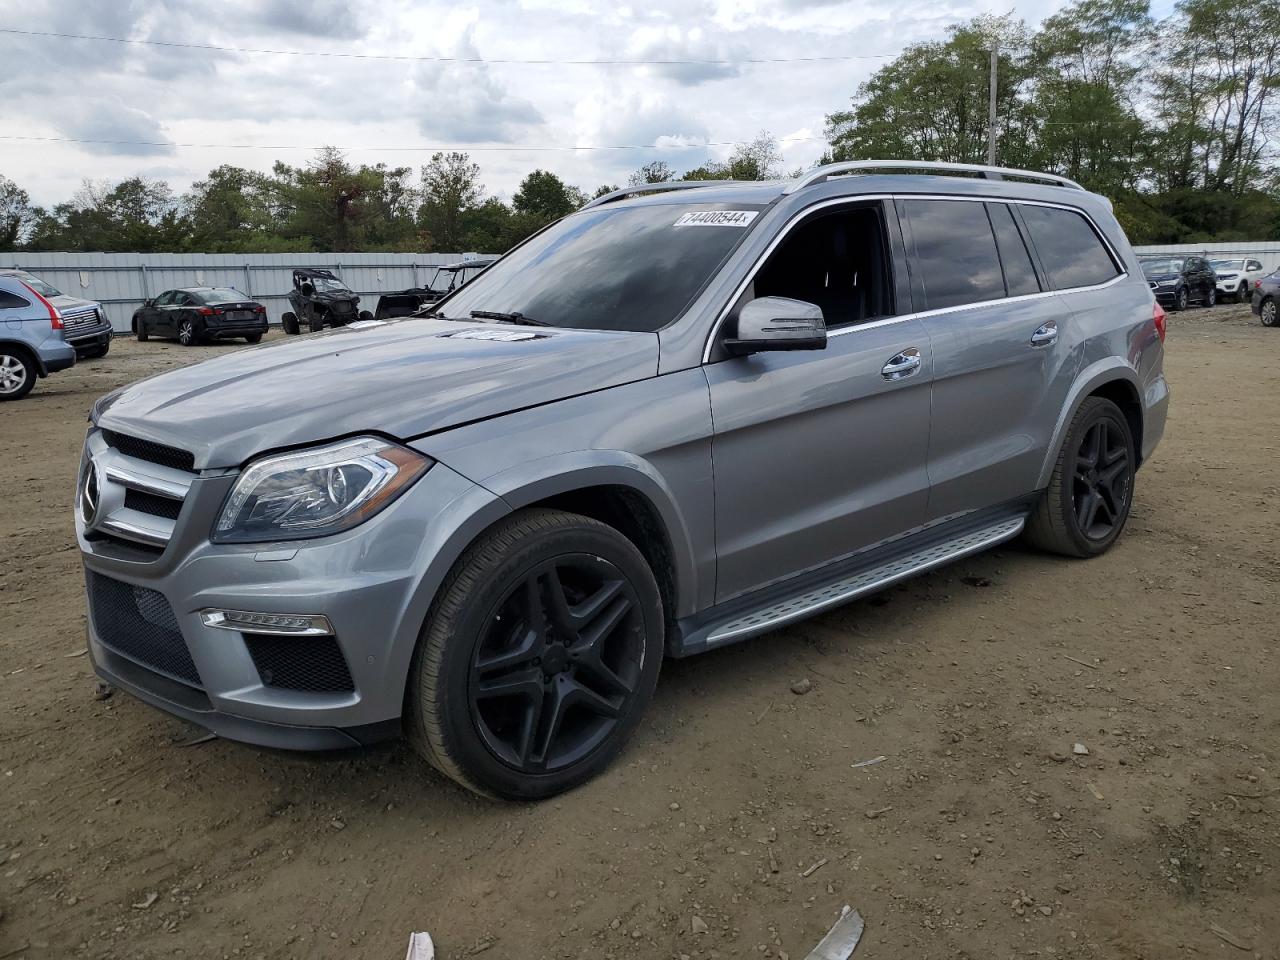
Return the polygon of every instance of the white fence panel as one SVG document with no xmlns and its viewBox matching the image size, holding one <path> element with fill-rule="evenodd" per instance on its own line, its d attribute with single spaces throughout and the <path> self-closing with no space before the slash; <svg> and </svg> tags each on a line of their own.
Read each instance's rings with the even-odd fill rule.
<svg viewBox="0 0 1280 960">
<path fill-rule="evenodd" d="M 195 286 L 228 286 L 240 291 L 266 306 L 271 323 L 278 323 L 287 306 L 287 295 L 292 286 L 291 272 L 296 266 L 331 269 L 362 297 L 361 308 L 373 310 L 381 293 L 429 284 L 438 266 L 465 259 L 463 254 L 370 253 L 184 254 L 82 253 L 37 253 L 13 252 L 0 255 L 0 266 L 21 268 L 36 274 L 68 294 L 101 303 L 117 332 L 129 332 L 132 315 L 144 300 L 170 289 Z"/>
</svg>

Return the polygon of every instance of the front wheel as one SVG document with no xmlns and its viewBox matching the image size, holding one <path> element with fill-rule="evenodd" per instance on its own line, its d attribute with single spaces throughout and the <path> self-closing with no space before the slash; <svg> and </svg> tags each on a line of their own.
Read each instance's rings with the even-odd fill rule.
<svg viewBox="0 0 1280 960">
<path fill-rule="evenodd" d="M 107 341 L 99 346 L 91 349 L 87 351 L 82 355 L 82 359 L 100 359 L 108 355 L 110 347 L 110 341 Z"/>
<path fill-rule="evenodd" d="M 146 326 L 145 321 L 137 321 L 135 329 L 138 342 L 147 342 L 149 339 L 149 333 Z"/>
<path fill-rule="evenodd" d="M 1174 310 L 1179 311 L 1184 311 L 1188 308 L 1189 302 L 1189 295 L 1186 287 L 1182 287 L 1175 294 Z"/>
<path fill-rule="evenodd" d="M 367 322 L 374 319 L 374 315 L 368 310 L 363 310 L 359 312 L 358 319 L 363 322 Z"/>
<path fill-rule="evenodd" d="M 1216 287 L 1212 287 L 1209 291 L 1205 299 L 1205 306 L 1211 308 L 1216 305 L 1217 299 L 1217 292 Z"/>
<path fill-rule="evenodd" d="M 1250 298 L 1249 286 L 1247 282 L 1242 282 L 1237 292 L 1236 297 L 1238 303 L 1246 303 Z"/>
<path fill-rule="evenodd" d="M 1136 453 L 1130 425 L 1119 407 L 1108 399 L 1094 396 L 1086 399 L 1072 420 L 1048 486 L 1027 522 L 1027 539 L 1040 549 L 1081 558 L 1097 556 L 1109 549 L 1124 528 L 1131 507 L 1136 467 Z"/>
<path fill-rule="evenodd" d="M 282 324 L 284 331 L 287 335 L 296 335 L 300 334 L 300 325 L 297 315 L 292 312 L 285 312 L 282 316 Z"/>
<path fill-rule="evenodd" d="M 309 328 L 310 332 L 318 332 L 324 329 L 325 324 L 325 320 L 323 316 L 318 314 L 313 313 L 309 321 Z"/>
<path fill-rule="evenodd" d="M 569 513 L 541 509 L 522 511 L 500 522 L 466 551 L 449 574 L 429 613 L 411 667 L 405 710 L 407 735 L 417 751 L 442 772 L 477 793 L 511 799 L 540 799 L 562 792 L 595 776 L 621 751 L 653 694 L 664 650 L 662 601 L 652 572 L 640 551 L 616 530 L 593 519 Z"/>
<path fill-rule="evenodd" d="M 1269 327 L 1275 327 L 1280 324 L 1280 318 L 1277 314 L 1277 304 L 1275 299 L 1269 297 L 1260 304 L 1260 317 L 1262 325 Z"/>
</svg>

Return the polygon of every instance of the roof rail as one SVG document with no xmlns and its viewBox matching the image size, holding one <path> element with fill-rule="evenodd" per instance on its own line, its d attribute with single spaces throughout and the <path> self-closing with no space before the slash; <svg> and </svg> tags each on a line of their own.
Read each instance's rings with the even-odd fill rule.
<svg viewBox="0 0 1280 960">
<path fill-rule="evenodd" d="M 625 198 L 640 193 L 661 192 L 730 184 L 741 182 L 730 180 L 709 180 L 707 181 L 681 181 L 650 183 L 635 185 L 621 188 L 597 198 L 586 204 L 582 209 L 587 209 Z"/>
<path fill-rule="evenodd" d="M 977 164 L 908 160 L 859 160 L 833 163 L 822 166 L 792 181 L 784 190 L 784 194 L 792 193 L 840 174 L 881 169 L 886 170 L 936 170 L 945 173 L 977 173 L 986 179 L 1001 180 L 1008 176 L 1043 182 L 1051 185 L 1085 190 L 1079 183 L 1062 176 L 1034 171 Z"/>
</svg>

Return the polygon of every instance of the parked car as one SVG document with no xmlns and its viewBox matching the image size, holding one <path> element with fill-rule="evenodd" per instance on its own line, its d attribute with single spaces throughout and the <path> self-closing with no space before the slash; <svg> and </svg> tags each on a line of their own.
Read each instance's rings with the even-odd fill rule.
<svg viewBox="0 0 1280 960">
<path fill-rule="evenodd" d="M 147 300 L 133 315 L 132 328 L 138 340 L 143 343 L 153 336 L 175 339 L 186 347 L 215 340 L 241 338 L 252 344 L 258 343 L 269 326 L 265 307 L 233 288 L 217 287 L 192 287 L 165 291 L 155 298 Z"/>
<path fill-rule="evenodd" d="M 1169 393 L 1162 370 L 1165 318 L 1107 201 L 1060 176 L 964 165 L 870 162 L 829 164 L 788 183 L 655 183 L 608 194 L 531 237 L 414 323 L 359 325 L 162 374 L 102 397 L 93 409 L 80 472 L 76 528 L 87 574 L 90 654 L 100 678 L 229 739 L 300 750 L 350 746 L 405 732 L 421 755 L 468 788 L 497 797 L 545 798 L 596 775 L 619 753 L 654 692 L 661 663 L 750 638 L 1025 533 L 1031 544 L 1070 557 L 1097 557 L 1120 537 L 1134 499 L 1136 475 L 1163 435 Z M 1073 568 L 1062 567 L 1053 588 L 1069 591 Z"/>
<path fill-rule="evenodd" d="M 1231 297 L 1238 303 L 1249 301 L 1253 289 L 1267 273 L 1259 259 L 1245 258 L 1217 259 L 1210 261 L 1210 265 L 1215 271 L 1217 279 L 1217 291 L 1219 297 Z"/>
<path fill-rule="evenodd" d="M 374 318 L 370 312 L 357 310 L 361 298 L 347 287 L 343 281 L 330 271 L 321 269 L 300 268 L 293 271 L 293 290 L 287 295 L 292 309 L 282 315 L 282 324 L 286 334 L 297 335 L 304 324 L 312 333 L 328 327 L 344 326 L 357 319 L 366 320 Z"/>
<path fill-rule="evenodd" d="M 468 281 L 497 259 L 496 258 L 476 258 L 438 267 L 427 287 L 412 288 L 381 295 L 373 316 L 379 320 L 412 315 L 440 299 L 445 295 Z"/>
<path fill-rule="evenodd" d="M 1253 313 L 1259 316 L 1262 325 L 1270 327 L 1280 326 L 1280 320 L 1277 316 L 1277 307 L 1280 302 L 1280 269 L 1259 280 L 1251 296 L 1251 308 Z"/>
<path fill-rule="evenodd" d="M 0 275 L 0 401 L 22 400 L 31 390 L 37 379 L 74 365 L 77 355 L 75 348 L 65 340 L 65 327 L 62 315 L 53 302 L 25 280 L 21 271 L 2 271 Z"/>
<path fill-rule="evenodd" d="M 19 280 L 31 290 L 48 301 L 58 312 L 62 320 L 64 341 L 75 349 L 78 359 L 92 359 L 106 356 L 110 348 L 113 332 L 111 323 L 100 303 L 67 295 L 48 282 L 26 271 L 18 269 L 0 270 L 0 276 Z"/>
<path fill-rule="evenodd" d="M 1142 270 L 1158 302 L 1162 305 L 1178 311 L 1185 310 L 1191 301 L 1197 301 L 1207 307 L 1213 307 L 1217 301 L 1217 278 L 1216 273 L 1205 258 L 1197 256 L 1181 257 L 1141 257 Z"/>
</svg>

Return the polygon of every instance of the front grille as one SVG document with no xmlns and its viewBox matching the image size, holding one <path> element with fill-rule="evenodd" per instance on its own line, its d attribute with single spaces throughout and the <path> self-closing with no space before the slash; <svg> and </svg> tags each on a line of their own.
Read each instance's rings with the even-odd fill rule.
<svg viewBox="0 0 1280 960">
<path fill-rule="evenodd" d="M 99 322 L 99 315 L 96 308 L 82 308 L 74 311 L 62 312 L 64 330 L 73 332 L 78 329 L 94 326 Z"/>
<path fill-rule="evenodd" d="M 175 521 L 180 513 L 182 505 L 181 501 L 129 488 L 125 492 L 124 506 L 129 509 Z"/>
<path fill-rule="evenodd" d="M 157 672 L 184 683 L 200 687 L 201 681 L 170 604 L 160 592 L 125 583 L 91 571 L 88 575 L 88 591 L 91 614 L 99 640 L 113 651 Z"/>
<path fill-rule="evenodd" d="M 194 455 L 190 452 L 144 439 L 128 436 L 104 429 L 101 434 L 108 444 L 127 456 L 172 468 L 194 473 Z"/>
<path fill-rule="evenodd" d="M 354 690 L 354 684 L 345 659 L 335 638 L 331 636 L 307 637 L 286 637 L 264 634 L 244 633 L 244 639 L 264 685 L 276 688 L 310 692 L 348 692 Z"/>
</svg>

